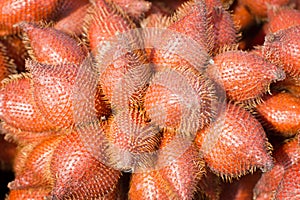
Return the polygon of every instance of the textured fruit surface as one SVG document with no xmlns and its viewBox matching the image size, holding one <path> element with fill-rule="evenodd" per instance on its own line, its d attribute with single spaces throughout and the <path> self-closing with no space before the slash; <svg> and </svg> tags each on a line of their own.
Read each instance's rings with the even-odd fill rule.
<svg viewBox="0 0 300 200">
<path fill-rule="evenodd" d="M 293 77 L 299 77 L 300 73 L 300 55 L 299 50 L 300 42 L 300 24 L 299 26 L 295 26 L 276 32 L 277 33 L 267 35 L 263 47 L 263 54 L 265 58 L 276 64 L 284 69 L 286 73 Z"/>
<path fill-rule="evenodd" d="M 257 55 L 252 53 L 235 50 L 236 51 L 227 51 L 223 53 L 219 54 L 214 57 L 214 64 L 208 67 L 208 72 L 210 77 L 211 77 L 224 88 L 229 99 L 240 102 L 258 99 L 265 93 L 267 92 L 271 83 L 275 81 L 283 80 L 285 77 L 285 72 L 276 66 L 271 64 L 266 61 L 261 57 Z M 250 81 L 248 77 L 252 77 Z"/>
<path fill-rule="evenodd" d="M 212 170 L 226 179 L 233 177 L 241 176 L 258 167 L 264 171 L 270 170 L 273 165 L 272 157 L 269 154 L 270 145 L 267 141 L 265 133 L 261 125 L 249 112 L 238 106 L 230 104 L 228 104 L 223 114 L 207 128 L 202 130 L 197 133 L 196 142 L 197 145 L 203 153 L 203 158 Z"/>
<path fill-rule="evenodd" d="M 274 94 L 265 98 L 263 103 L 258 105 L 256 108 L 257 111 L 262 118 L 263 122 L 269 124 L 265 126 L 282 133 L 280 135 L 289 137 L 294 135 L 299 132 L 300 128 L 300 99 L 296 97 L 289 93 L 277 93 L 279 94 Z"/>
</svg>

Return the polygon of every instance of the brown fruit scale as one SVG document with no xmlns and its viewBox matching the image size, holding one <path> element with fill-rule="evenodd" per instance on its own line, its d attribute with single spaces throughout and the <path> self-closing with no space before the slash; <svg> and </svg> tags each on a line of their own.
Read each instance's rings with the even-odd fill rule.
<svg viewBox="0 0 300 200">
<path fill-rule="evenodd" d="M 16 157 L 12 165 L 16 179 L 8 184 L 10 191 L 5 199 L 199 199 L 223 199 L 233 194 L 222 189 L 221 183 L 233 179 L 237 187 L 247 187 L 245 199 L 261 197 L 262 191 L 278 199 L 292 199 L 300 196 L 299 179 L 299 84 L 300 77 L 299 62 L 300 49 L 299 38 L 300 29 L 297 19 L 284 23 L 291 15 L 299 16 L 299 10 L 291 8 L 294 2 L 285 0 L 252 1 L 244 0 L 227 1 L 213 0 L 165 1 L 128 0 L 124 1 L 116 0 L 35 0 L 31 1 L 3 0 L 0 4 L 0 73 L 2 81 L 0 91 L 0 109 L 1 131 L 9 141 L 17 144 Z M 236 24 L 242 7 L 249 17 L 241 24 L 246 34 L 256 22 L 266 24 L 265 18 L 270 18 L 270 32 L 256 52 L 242 51 L 238 48 L 239 39 L 246 41 L 242 32 L 242 39 Z M 261 169 L 262 177 L 255 188 L 238 179 L 242 177 L 249 178 L 256 168 Z M 122 48 L 112 50 L 117 56 L 111 55 L 109 43 L 125 35 Z M 155 31 L 149 31 L 148 27 L 159 29 L 161 38 L 156 38 Z M 154 46 L 152 40 L 160 41 L 158 49 Z M 275 154 L 271 155 L 272 147 L 269 141 L 274 144 Z M 279 178 L 272 182 L 267 176 L 273 176 Z M 281 133 L 280 138 L 275 137 L 274 130 Z M 266 182 L 270 183 L 270 187 L 261 187 Z M 118 55 L 120 49 L 127 51 Z M 263 127 L 267 123 L 273 128 Z M 286 16 L 276 18 L 276 14 Z M 195 43 L 184 44 L 189 40 Z M 22 69 L 25 62 L 26 72 Z"/>
</svg>

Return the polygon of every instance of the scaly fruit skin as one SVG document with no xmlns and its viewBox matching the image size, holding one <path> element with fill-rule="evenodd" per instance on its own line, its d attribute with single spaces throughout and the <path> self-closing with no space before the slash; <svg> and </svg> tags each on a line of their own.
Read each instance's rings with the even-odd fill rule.
<svg viewBox="0 0 300 200">
<path fill-rule="evenodd" d="M 8 77 L 8 75 L 14 74 L 18 71 L 16 71 L 16 67 L 12 60 L 8 57 L 8 54 L 7 49 L 3 43 L 1 41 L 0 43 L 0 80 L 1 82 L 4 78 Z"/>
<path fill-rule="evenodd" d="M 40 63 L 52 65 L 67 64 L 74 64 L 78 65 L 82 63 L 82 62 L 86 57 L 87 51 L 84 47 L 79 45 L 78 41 L 73 38 L 65 33 L 50 27 L 45 28 L 33 23 L 29 23 L 23 22 L 18 26 L 22 29 L 26 36 L 23 40 L 29 49 L 30 55 L 34 60 Z"/>
<path fill-rule="evenodd" d="M 47 120 L 41 113 L 35 101 L 33 94 L 32 80 L 29 74 L 22 74 L 20 75 L 16 75 L 6 80 L 0 91 L 1 97 L 1 119 L 9 126 L 23 131 L 36 132 L 40 132 L 52 130 L 57 128 Z"/>
<path fill-rule="evenodd" d="M 298 10 L 293 9 L 289 8 L 284 8 L 276 7 L 278 8 L 269 9 L 268 14 L 268 23 L 265 25 L 267 26 L 266 30 L 266 34 L 273 33 L 278 32 L 276 31 L 283 30 L 289 28 L 293 26 L 300 25 L 300 11 Z"/>
<path fill-rule="evenodd" d="M 55 17 L 59 12 L 61 7 L 66 0 L 52 0 L 48 1 L 40 0 L 26 0 L 22 1 L 12 0 L 2 0 L 0 3 L 1 12 L 0 13 L 0 36 L 3 36 L 18 33 L 19 29 L 13 25 L 23 21 L 35 21 L 35 22 L 43 20 L 49 21 L 55 19 Z"/>
<path fill-rule="evenodd" d="M 299 50 L 300 46 L 300 25 L 298 26 L 294 26 L 287 29 L 281 30 L 273 34 L 270 34 L 266 36 L 264 44 L 262 48 L 262 52 L 264 57 L 271 62 L 283 68 L 286 73 L 292 77 L 296 77 L 296 78 L 300 76 L 300 54 Z"/>
<path fill-rule="evenodd" d="M 210 77 L 217 82 L 220 86 L 224 88 L 229 99 L 234 101 L 243 102 L 254 102 L 267 92 L 271 83 L 275 81 L 283 80 L 285 78 L 285 74 L 283 70 L 274 65 L 269 63 L 261 57 L 253 53 L 249 52 L 245 52 L 237 50 L 232 50 L 221 53 L 217 55 L 213 58 L 214 63 L 208 67 L 207 71 Z M 251 80 L 248 78 L 251 77 Z"/>
<path fill-rule="evenodd" d="M 182 66 L 173 66 L 172 69 L 167 69 L 161 72 L 156 73 L 151 80 L 149 87 L 146 91 L 144 103 L 145 109 L 152 121 L 161 127 L 168 127 L 175 128 L 186 134 L 191 134 L 195 135 L 195 132 L 203 127 L 210 122 L 215 117 L 217 100 L 215 88 L 213 82 L 192 68 L 188 65 L 184 65 Z"/>
<path fill-rule="evenodd" d="M 295 135 L 299 132 L 300 128 L 300 98 L 298 98 L 289 93 L 278 93 L 264 98 L 263 103 L 257 105 L 256 110 L 262 119 L 262 123 L 266 125 L 266 127 L 279 132 L 281 136 L 287 137 L 291 137 Z"/>
<path fill-rule="evenodd" d="M 31 188 L 29 189 L 24 189 L 10 190 L 10 192 L 6 200 L 18 200 L 23 199 L 40 200 L 44 200 L 46 196 L 48 196 L 51 190 L 50 188 Z"/>
<path fill-rule="evenodd" d="M 258 200 L 267 200 L 275 198 L 275 194 L 278 198 L 275 199 L 284 199 L 283 196 L 287 199 L 292 199 L 298 195 L 299 195 L 299 189 L 297 190 L 298 185 L 299 187 L 299 178 L 298 180 L 299 175 L 300 151 L 299 146 L 300 148 L 299 138 L 295 137 L 296 138 L 288 140 L 282 145 L 274 152 L 275 164 L 272 170 L 268 172 L 262 174 L 262 176 L 255 186 L 254 190 L 254 198 Z"/>
<path fill-rule="evenodd" d="M 273 165 L 273 161 L 271 156 L 269 153 L 270 149 L 270 145 L 267 141 L 266 135 L 260 123 L 247 111 L 236 105 L 228 104 L 224 112 L 218 117 L 216 121 L 204 129 L 198 132 L 195 140 L 197 145 L 203 153 L 203 157 L 209 167 L 214 173 L 218 174 L 224 178 L 229 179 L 233 177 L 239 177 L 256 168 L 259 168 L 266 172 L 271 169 Z"/>
<path fill-rule="evenodd" d="M 257 16 L 255 17 L 263 18 L 267 16 L 267 10 L 268 6 L 281 6 L 286 5 L 291 1 L 289 0 L 241 0 L 240 2 L 248 7 L 253 15 Z"/>
</svg>

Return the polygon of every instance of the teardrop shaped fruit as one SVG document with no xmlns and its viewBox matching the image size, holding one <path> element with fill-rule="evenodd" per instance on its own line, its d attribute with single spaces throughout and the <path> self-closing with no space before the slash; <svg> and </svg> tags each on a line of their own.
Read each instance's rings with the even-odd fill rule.
<svg viewBox="0 0 300 200">
<path fill-rule="evenodd" d="M 50 166 L 52 175 L 55 176 L 55 182 L 51 194 L 52 198 L 63 199 L 73 198 L 80 199 L 98 199 L 106 195 L 112 191 L 117 187 L 118 181 L 120 176 L 120 172 L 107 166 L 97 159 L 88 151 L 79 134 L 75 130 L 65 136 L 54 151 Z"/>
<path fill-rule="evenodd" d="M 300 128 L 300 98 L 298 98 L 289 93 L 281 93 L 275 94 L 268 96 L 263 99 L 263 103 L 257 105 L 256 110 L 262 119 L 262 123 L 266 125 L 267 128 L 280 132 L 280 136 L 289 137 L 293 136 L 299 132 Z"/>
<path fill-rule="evenodd" d="M 96 90 L 101 88 L 95 86 L 93 81 L 89 79 L 89 76 L 84 76 L 85 74 L 78 74 L 78 70 L 81 73 L 81 70 L 85 68 L 89 63 L 84 62 L 81 66 L 73 64 L 47 65 L 28 60 L 26 66 L 32 74 L 33 79 L 34 99 L 43 115 L 53 124 L 59 127 L 64 128 L 69 127 L 79 120 L 78 118 L 81 117 L 83 121 L 91 115 L 92 116 L 96 115 L 96 109 L 103 109 L 104 113 L 110 112 L 110 108 L 100 106 L 110 106 L 106 103 L 100 104 L 101 97 L 95 95 L 101 95 L 101 91 L 99 94 Z M 90 96 L 81 98 L 89 98 L 87 99 L 73 99 L 86 94 L 90 94 Z M 82 106 L 86 106 L 86 110 L 83 110 Z M 86 112 L 78 113 L 78 110 Z M 78 90 L 82 93 L 77 94 Z M 81 80 L 77 80 L 79 76 Z M 84 82 L 84 85 L 80 84 Z M 96 102 L 98 105 L 95 105 Z"/>
<path fill-rule="evenodd" d="M 278 31 L 274 34 L 270 34 L 266 36 L 262 51 L 265 58 L 275 64 L 283 68 L 286 73 L 293 77 L 300 77 L 300 55 L 299 51 L 300 47 L 300 24 L 299 26 L 295 26 L 282 30 Z"/>
<path fill-rule="evenodd" d="M 263 58 L 253 53 L 236 50 L 232 50 L 217 55 L 213 58 L 214 64 L 210 65 L 207 70 L 208 76 L 217 82 L 220 86 L 224 88 L 229 99 L 234 101 L 243 102 L 247 102 L 252 103 L 259 99 L 262 95 L 268 91 L 271 83 L 277 81 L 285 79 L 285 74 L 283 70 L 274 65 L 269 63 Z"/>
<path fill-rule="evenodd" d="M 114 115 L 106 133 L 111 143 L 110 153 L 112 162 L 117 169 L 126 170 L 137 172 L 154 166 L 154 152 L 158 149 L 160 132 L 159 134 L 159 128 L 153 124 L 149 123 L 149 119 L 146 118 L 145 112 L 136 108 L 133 108 L 129 110 L 125 110 Z"/>
<path fill-rule="evenodd" d="M 289 28 L 293 26 L 300 25 L 300 11 L 298 10 L 287 7 L 276 7 L 268 10 L 268 21 L 266 30 L 266 34 L 273 33 L 278 32 L 276 31 L 283 30 Z"/>
<path fill-rule="evenodd" d="M 33 23 L 23 22 L 19 24 L 20 27 L 26 34 L 24 41 L 28 47 L 30 56 L 36 61 L 42 63 L 51 65 L 68 64 L 75 64 L 79 65 L 85 58 L 87 54 L 87 50 L 82 46 L 80 46 L 78 42 L 73 38 L 65 33 L 50 27 L 41 27 Z"/>
<path fill-rule="evenodd" d="M 228 104 L 225 111 L 217 118 L 217 120 L 207 127 L 198 132 L 195 140 L 198 147 L 199 147 L 208 166 L 213 172 L 219 175 L 223 178 L 228 179 L 241 176 L 259 167 L 263 171 L 269 171 L 273 166 L 273 160 L 269 153 L 271 147 L 267 140 L 265 132 L 262 126 L 250 113 L 239 106 L 232 104 Z"/>
<path fill-rule="evenodd" d="M 195 135 L 196 131 L 212 121 L 216 113 L 217 106 L 216 93 L 213 83 L 207 78 L 188 66 L 184 65 L 185 66 L 177 66 L 172 69 L 167 69 L 154 75 L 146 92 L 144 103 L 145 109 L 151 120 L 153 122 L 162 127 L 170 127 L 175 128 L 187 135 Z"/>
<path fill-rule="evenodd" d="M 37 105 L 33 95 L 33 92 L 31 75 L 27 73 L 27 74 L 14 75 L 4 81 L 4 85 L 2 87 L 0 91 L 1 101 L 0 99 L 1 105 L 0 109 L 1 111 L 1 119 L 9 126 L 23 131 L 40 132 L 52 130 L 56 129 L 56 126 L 49 122 L 47 118 L 43 115 Z"/>
<path fill-rule="evenodd" d="M 54 183 L 55 177 L 51 175 L 50 168 L 50 164 L 54 150 L 55 150 L 60 142 L 61 137 L 55 136 L 42 141 L 35 147 L 32 150 L 29 154 L 21 171 L 19 171 L 15 174 L 16 176 L 14 181 L 9 183 L 8 187 L 11 189 L 20 189 L 40 187 L 52 187 L 53 183 Z"/>
<path fill-rule="evenodd" d="M 48 1 L 42 0 L 27 0 L 23 1 L 13 0 L 2 0 L 0 3 L 1 10 L 0 15 L 0 36 L 8 35 L 17 33 L 20 30 L 15 25 L 18 23 L 23 21 L 34 22 L 42 21 L 43 20 L 48 22 L 55 19 L 55 16 L 59 13 L 62 6 L 65 0 L 52 0 Z"/>
</svg>

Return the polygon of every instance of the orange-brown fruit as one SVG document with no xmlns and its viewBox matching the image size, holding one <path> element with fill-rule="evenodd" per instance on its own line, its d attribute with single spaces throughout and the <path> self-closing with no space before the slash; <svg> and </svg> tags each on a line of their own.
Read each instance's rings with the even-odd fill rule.
<svg viewBox="0 0 300 200">
<path fill-rule="evenodd" d="M 65 10 L 67 11 L 62 12 L 62 16 L 60 16 L 60 19 L 55 23 L 54 28 L 58 30 L 62 31 L 71 35 L 81 36 L 83 34 L 84 30 L 84 22 L 85 18 L 88 13 L 88 10 L 91 5 L 88 0 L 80 0 L 78 1 L 72 1 L 71 5 Z"/>
<path fill-rule="evenodd" d="M 202 48 L 208 53 L 212 48 L 212 39 L 213 33 L 209 27 L 210 23 L 209 12 L 207 8 L 206 2 L 203 0 L 196 1 L 190 0 L 179 7 L 176 11 L 172 18 L 173 23 L 167 28 L 169 29 L 178 32 L 188 37 L 197 42 L 200 46 Z"/>
<path fill-rule="evenodd" d="M 8 53 L 6 47 L 0 41 L 0 80 L 1 82 L 4 78 L 8 77 L 8 75 L 16 73 L 16 67 L 12 60 L 8 57 Z"/>
<path fill-rule="evenodd" d="M 286 73 L 293 77 L 298 77 L 299 79 L 300 73 L 300 50 L 299 52 L 300 46 L 300 25 L 295 26 L 282 30 L 276 32 L 276 33 L 267 35 L 263 46 L 263 54 L 265 58 L 279 66 L 280 66 L 284 69 Z"/>
<path fill-rule="evenodd" d="M 85 58 L 87 54 L 86 49 L 82 46 L 80 46 L 76 40 L 67 34 L 65 33 L 50 27 L 44 28 L 32 23 L 23 22 L 19 25 L 24 32 L 25 32 L 25 36 L 24 41 L 26 45 L 29 49 L 29 53 L 32 58 L 38 62 L 51 65 L 68 64 L 75 64 L 79 65 Z"/>
<path fill-rule="evenodd" d="M 106 1 L 111 3 L 112 2 L 118 6 L 127 14 L 134 19 L 137 20 L 143 17 L 143 16 L 146 12 L 150 10 L 151 6 L 151 2 L 143 0 L 106 0 Z"/>
<path fill-rule="evenodd" d="M 291 183 L 293 186 L 288 187 L 284 189 L 292 194 L 288 199 L 295 196 L 297 196 L 292 193 L 297 192 L 296 186 L 297 184 L 297 177 L 297 173 L 294 174 L 293 170 L 298 168 L 298 178 L 299 176 L 299 168 L 300 152 L 300 148 L 299 139 L 295 138 L 287 141 L 282 145 L 274 152 L 275 164 L 271 171 L 262 174 L 261 178 L 257 183 L 254 189 L 254 199 L 261 200 L 267 200 L 275 198 L 275 194 L 282 195 L 276 191 L 283 189 L 279 187 L 286 187 L 285 183 L 287 184 Z M 286 172 L 287 174 L 288 172 L 287 179 L 288 180 L 284 180 Z M 290 179 L 289 175 L 291 172 L 292 180 Z"/>
<path fill-rule="evenodd" d="M 112 192 L 117 187 L 120 174 L 120 172 L 107 166 L 93 156 L 87 149 L 87 144 L 82 142 L 81 137 L 76 131 L 73 131 L 66 135 L 59 143 L 56 149 L 54 150 L 50 166 L 51 170 L 51 174 L 55 177 L 55 182 L 51 194 L 52 198 L 57 199 L 78 199 L 82 200 L 87 199 L 98 199 Z"/>
<path fill-rule="evenodd" d="M 46 131 L 55 129 L 56 126 L 52 124 L 43 116 L 36 103 L 35 99 L 33 95 L 32 80 L 29 74 L 22 74 L 18 75 L 15 75 L 5 80 L 3 85 L 0 91 L 1 112 L 1 118 L 5 124 L 16 129 L 24 130 L 22 131 L 39 132 Z"/>
<path fill-rule="evenodd" d="M 56 16 L 60 11 L 61 8 L 66 0 L 46 0 L 48 1 L 42 0 L 26 0 L 22 1 L 14 0 L 2 0 L 0 3 L 1 12 L 0 13 L 0 36 L 8 35 L 17 33 L 19 30 L 16 24 L 23 21 L 33 22 L 34 21 L 36 22 L 44 20 L 45 21 L 49 21 L 54 20 Z"/>
<path fill-rule="evenodd" d="M 170 183 L 174 190 L 178 199 L 192 199 L 197 189 L 198 183 L 202 176 L 205 172 L 204 167 L 205 165 L 203 159 L 199 155 L 199 150 L 190 138 L 182 137 L 178 136 L 180 133 L 170 129 L 164 129 L 163 134 L 162 142 L 160 148 L 157 164 L 162 177 Z"/>
<path fill-rule="evenodd" d="M 198 132 L 195 142 L 203 154 L 203 157 L 210 169 L 215 173 L 226 179 L 230 179 L 233 177 L 238 177 L 256 169 L 259 168 L 263 171 L 269 171 L 273 166 L 273 161 L 271 156 L 269 153 L 271 146 L 268 142 L 263 128 L 259 122 L 247 111 L 239 106 L 232 104 L 228 104 L 225 111 L 221 113 L 217 120 L 207 127 Z"/>
<path fill-rule="evenodd" d="M 298 25 L 300 25 L 300 11 L 298 10 L 287 7 L 282 7 L 284 8 L 279 7 L 275 7 L 268 10 L 268 19 L 266 31 L 266 34 L 273 33 L 274 33 L 280 30 L 286 29 L 293 26 Z"/>
<path fill-rule="evenodd" d="M 255 23 L 255 18 L 250 12 L 248 8 L 243 4 L 238 1 L 238 2 L 233 8 L 233 16 L 232 16 L 234 23 L 237 28 L 238 26 L 240 30 L 244 30 L 249 27 L 253 24 Z"/>
<path fill-rule="evenodd" d="M 281 6 L 286 5 L 291 2 L 289 1 L 291 0 L 240 0 L 240 2 L 249 8 L 251 13 L 257 17 L 259 18 L 263 18 L 267 17 L 267 13 L 268 7 L 273 6 Z"/>
<path fill-rule="evenodd" d="M 173 187 L 172 187 L 171 183 L 164 179 L 161 174 L 158 170 L 153 170 L 155 171 L 147 171 L 140 173 L 133 173 L 130 181 L 129 198 L 129 199 L 134 200 L 138 200 L 142 199 L 146 200 L 159 199 L 165 200 L 166 199 L 174 199 L 179 198 L 176 194 Z"/>
<path fill-rule="evenodd" d="M 237 31 L 234 22 L 230 13 L 224 9 L 220 0 L 206 0 L 207 7 L 209 14 L 211 18 L 211 24 L 208 26 L 212 26 L 213 38 L 213 47 L 212 54 L 217 54 L 221 47 L 233 45 L 237 43 Z"/>
<path fill-rule="evenodd" d="M 149 119 L 146 118 L 145 112 L 136 108 L 131 108 L 131 109 L 122 111 L 115 114 L 111 121 L 106 134 L 111 144 L 110 152 L 113 165 L 118 169 L 124 170 L 128 171 L 128 170 L 136 172 L 154 166 L 154 152 L 158 149 L 160 133 L 159 132 L 159 128 L 152 123 L 149 123 Z"/>
<path fill-rule="evenodd" d="M 250 103 L 254 103 L 265 93 L 269 90 L 269 87 L 272 82 L 283 80 L 285 78 L 285 74 L 283 70 L 274 65 L 267 62 L 266 60 L 259 56 L 250 52 L 245 52 L 237 50 L 232 50 L 219 54 L 214 57 L 214 63 L 208 67 L 207 71 L 210 77 L 217 82 L 220 86 L 224 88 L 229 99 L 234 101 Z"/>
<path fill-rule="evenodd" d="M 87 39 L 89 43 L 91 50 L 97 52 L 97 48 L 100 47 L 101 43 L 107 40 L 112 37 L 117 33 L 122 33 L 130 30 L 131 29 L 136 28 L 134 24 L 129 18 L 122 14 L 121 14 L 119 10 L 112 5 L 108 5 L 104 0 L 97 0 L 93 5 L 91 9 L 90 14 L 88 18 L 85 26 Z"/>
<path fill-rule="evenodd" d="M 42 141 L 36 146 L 32 150 L 27 157 L 25 162 L 24 162 L 23 166 L 16 166 L 14 167 L 20 170 L 15 173 L 15 180 L 9 183 L 8 187 L 15 190 L 20 189 L 40 187 L 52 187 L 52 186 L 56 177 L 52 175 L 50 171 L 50 165 L 53 154 L 59 143 L 62 138 L 63 137 L 56 136 L 48 138 Z"/>
<path fill-rule="evenodd" d="M 18 200 L 22 199 L 38 200 L 43 200 L 50 194 L 51 190 L 51 188 L 37 187 L 38 188 L 20 189 L 14 190 L 10 190 L 8 197 L 7 196 L 6 200 Z"/>
<path fill-rule="evenodd" d="M 268 96 L 266 96 L 261 104 L 257 105 L 256 110 L 260 118 L 262 118 L 262 124 L 268 128 L 277 132 L 282 136 L 287 137 L 291 137 L 300 132 L 300 98 L 298 98 L 289 93 L 282 92 Z"/>
<path fill-rule="evenodd" d="M 185 64 L 184 66 L 173 67 L 173 69 L 167 69 L 161 72 L 156 73 L 152 79 L 148 88 L 146 91 L 144 103 L 145 109 L 151 120 L 153 122 L 162 127 L 170 127 L 175 128 L 187 135 L 195 135 L 196 131 L 212 121 L 215 116 L 217 103 L 215 87 L 210 80 Z"/>
<path fill-rule="evenodd" d="M 275 195 L 275 199 L 281 200 L 288 199 L 295 200 L 300 198 L 300 162 L 298 161 L 299 162 L 293 165 L 288 169 L 285 172 L 278 188 Z M 300 145 L 297 147 L 300 148 Z"/>
<path fill-rule="evenodd" d="M 88 76 L 81 76 L 87 74 L 78 74 L 78 71 L 83 70 L 89 63 L 84 62 L 82 67 L 74 64 L 48 65 L 28 60 L 26 66 L 32 74 L 34 99 L 43 115 L 53 124 L 59 127 L 64 128 L 69 127 L 79 120 L 79 115 L 83 121 L 91 115 L 95 115 L 96 112 L 100 113 L 106 116 L 110 112 L 109 105 L 105 103 L 101 104 L 101 92 L 97 92 L 96 90 L 101 88 L 92 85 L 95 84 Z M 80 95 L 90 95 L 89 97 L 85 96 L 81 97 Z M 87 106 L 84 111 L 83 106 Z M 95 109 L 101 110 L 99 112 Z M 80 98 L 75 100 L 76 97 Z M 87 109 L 88 105 L 90 109 Z M 92 72 L 87 71 L 91 74 Z"/>
</svg>

